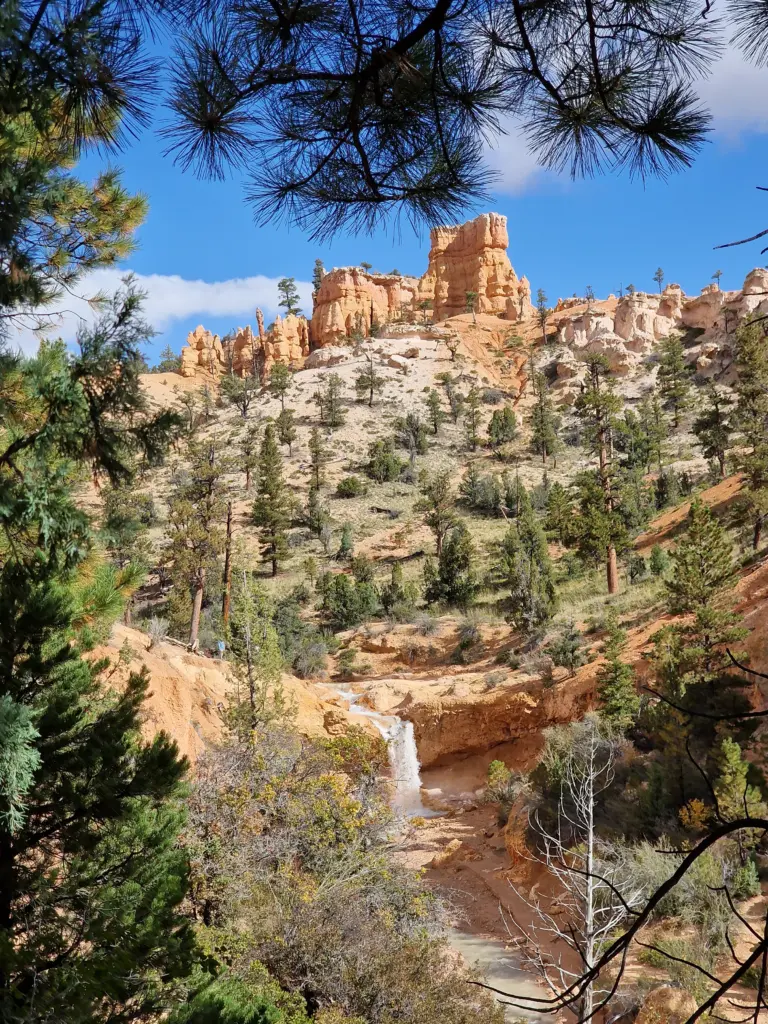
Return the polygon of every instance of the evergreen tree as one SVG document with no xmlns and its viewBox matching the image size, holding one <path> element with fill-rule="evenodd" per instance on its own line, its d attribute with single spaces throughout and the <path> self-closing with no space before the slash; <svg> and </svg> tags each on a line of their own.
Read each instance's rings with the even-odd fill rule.
<svg viewBox="0 0 768 1024">
<path fill-rule="evenodd" d="M 627 545 L 627 533 L 624 520 L 617 510 L 607 507 L 605 491 L 599 472 L 589 471 L 579 475 L 576 479 L 578 502 L 578 515 L 574 518 L 572 538 L 577 544 L 580 557 L 588 564 L 596 566 L 607 560 L 610 572 L 609 579 L 609 593 L 618 590 L 618 569 L 616 563 L 617 552 L 622 551 Z M 615 580 L 611 591 L 611 579 Z"/>
<path fill-rule="evenodd" d="M 480 417 L 481 401 L 480 394 L 476 386 L 472 385 L 464 401 L 464 426 L 468 447 L 473 451 L 477 450 L 480 440 Z"/>
<path fill-rule="evenodd" d="M 246 491 L 250 491 L 253 471 L 258 467 L 258 453 L 259 449 L 258 440 L 258 434 L 256 430 L 246 430 L 239 442 L 239 467 L 245 474 L 245 485 Z"/>
<path fill-rule="evenodd" d="M 372 479 L 380 483 L 396 480 L 405 466 L 395 452 L 394 438 L 385 438 L 372 442 L 368 448 L 368 461 L 365 467 L 367 475 Z"/>
<path fill-rule="evenodd" d="M 136 573 L 137 579 L 150 566 L 152 550 L 148 535 L 149 529 L 156 521 L 154 505 L 151 495 L 137 491 L 130 482 L 117 487 L 108 487 L 102 490 L 103 512 L 101 537 L 113 563 L 120 571 L 129 567 Z M 130 625 L 133 596 L 128 595 L 125 604 L 124 621 Z"/>
<path fill-rule="evenodd" d="M 308 495 L 307 507 L 305 517 L 307 525 L 313 534 L 320 537 L 324 528 L 330 524 L 330 515 L 326 507 L 322 506 L 319 490 L 311 485 Z"/>
<path fill-rule="evenodd" d="M 354 542 L 352 525 L 348 522 L 342 523 L 342 529 L 339 549 L 336 557 L 341 560 L 348 560 L 352 558 L 354 553 Z"/>
<path fill-rule="evenodd" d="M 622 532 L 616 512 L 617 496 L 612 438 L 615 430 L 615 423 L 621 404 L 608 377 L 608 364 L 603 356 L 590 356 L 587 362 L 587 377 L 583 391 L 576 401 L 576 412 L 586 427 L 585 438 L 588 451 L 598 457 L 597 481 L 601 494 L 601 501 L 595 501 L 598 496 L 594 488 L 587 488 L 582 494 L 581 537 L 590 537 L 590 544 L 606 561 L 608 592 L 614 595 L 618 590 L 617 541 Z M 598 514 L 593 522 L 585 521 L 585 513 L 588 509 Z M 585 507 L 584 496 L 590 497 Z"/>
<path fill-rule="evenodd" d="M 425 399 L 425 403 L 427 410 L 427 417 L 432 427 L 433 433 L 436 437 L 438 435 L 440 428 L 446 417 L 443 411 L 440 395 L 434 388 L 430 388 Z"/>
<path fill-rule="evenodd" d="M 196 645 L 204 596 L 209 583 L 218 571 L 220 555 L 225 545 L 221 527 L 225 516 L 224 477 L 227 467 L 215 441 L 190 442 L 188 452 L 190 464 L 189 473 L 176 488 L 170 499 L 168 520 L 170 537 L 169 554 L 174 582 L 174 588 L 171 598 L 171 607 L 175 623 L 179 629 L 185 620 L 189 620 L 189 644 Z"/>
<path fill-rule="evenodd" d="M 761 324 L 746 323 L 739 328 L 736 335 L 736 363 L 738 374 L 735 385 L 737 395 L 736 420 L 747 448 L 735 461 L 744 478 L 742 507 L 752 524 L 753 536 L 753 549 L 757 550 L 760 544 L 764 522 L 768 513 L 768 353 Z"/>
<path fill-rule="evenodd" d="M 564 487 L 557 480 L 550 489 L 547 501 L 546 528 L 552 532 L 561 544 L 566 545 L 571 541 L 573 534 L 574 509 L 570 499 Z"/>
<path fill-rule="evenodd" d="M 668 438 L 669 430 L 658 397 L 654 394 L 653 399 L 646 395 L 640 405 L 639 412 L 641 426 L 647 440 L 648 460 L 646 466 L 646 472 L 650 472 L 652 463 L 655 462 L 660 473 L 663 469 L 664 457 L 664 441 Z"/>
<path fill-rule="evenodd" d="M 513 408 L 506 406 L 502 409 L 494 409 L 488 425 L 489 446 L 496 452 L 503 445 L 514 440 L 517 435 L 517 421 Z"/>
<path fill-rule="evenodd" d="M 276 360 L 271 367 L 268 384 L 268 388 L 273 397 L 279 398 L 281 405 L 281 410 L 285 410 L 285 398 L 293 383 L 293 376 L 292 372 L 287 364 Z"/>
<path fill-rule="evenodd" d="M 649 568 L 653 576 L 661 576 L 666 570 L 669 564 L 669 557 L 661 546 L 658 543 L 653 545 L 649 560 Z"/>
<path fill-rule="evenodd" d="M 321 283 L 325 275 L 325 270 L 322 260 L 318 258 L 315 260 L 312 274 L 313 296 L 313 300 L 316 300 Z"/>
<path fill-rule="evenodd" d="M 366 357 L 368 361 L 367 367 L 361 370 L 357 376 L 354 385 L 359 400 L 367 398 L 368 407 L 373 407 L 375 396 L 383 390 L 386 382 L 384 376 L 377 372 L 374 363 L 373 355 L 370 352 Z"/>
<path fill-rule="evenodd" d="M 623 733 L 634 723 L 640 708 L 640 700 L 635 688 L 633 669 L 621 660 L 627 645 L 626 632 L 621 628 L 614 611 L 606 621 L 607 635 L 603 648 L 604 664 L 597 670 L 598 692 L 601 703 L 600 715 Z"/>
<path fill-rule="evenodd" d="M 287 528 L 290 524 L 293 506 L 292 496 L 283 479 L 282 462 L 273 424 L 267 423 L 260 452 L 257 494 L 253 507 L 253 521 L 259 529 L 264 551 L 264 560 L 271 563 L 272 575 L 276 577 L 280 566 L 288 557 Z"/>
<path fill-rule="evenodd" d="M 151 370 L 152 373 L 166 373 L 170 372 L 179 373 L 181 366 L 181 357 L 174 352 L 169 344 L 160 352 L 160 361 Z"/>
<path fill-rule="evenodd" d="M 546 467 L 547 457 L 553 457 L 556 466 L 556 456 L 560 446 L 558 432 L 560 424 L 560 419 L 553 410 L 545 376 L 536 372 L 533 376 L 533 387 L 535 399 L 535 403 L 531 411 L 530 421 L 531 431 L 531 450 L 542 457 L 542 462 Z"/>
<path fill-rule="evenodd" d="M 412 411 L 407 413 L 405 417 L 396 419 L 394 424 L 395 432 L 395 438 L 398 444 L 409 452 L 410 462 L 413 467 L 415 463 L 416 454 L 425 455 L 428 449 L 428 435 L 426 426 L 422 421 L 418 413 Z"/>
<path fill-rule="evenodd" d="M 465 306 L 466 312 L 471 312 L 472 314 L 473 322 L 476 323 L 476 316 L 475 307 L 477 299 L 477 292 L 471 291 L 467 291 L 465 294 L 466 302 Z"/>
<path fill-rule="evenodd" d="M 707 405 L 693 423 L 692 430 L 697 437 L 705 458 L 717 460 L 721 479 L 726 475 L 725 465 L 726 455 L 731 443 L 731 403 L 718 389 L 715 383 L 711 380 L 707 382 L 706 393 Z"/>
<path fill-rule="evenodd" d="M 337 373 L 330 373 L 315 394 L 315 400 L 318 406 L 321 423 L 333 429 L 342 425 L 346 421 L 342 404 L 342 397 L 344 390 L 344 381 Z"/>
<path fill-rule="evenodd" d="M 622 461 L 622 468 L 630 470 L 643 469 L 646 473 L 650 471 L 651 459 L 651 442 L 643 419 L 630 409 L 625 409 L 623 419 L 617 419 L 615 427 L 614 442 L 615 447 L 624 457 Z"/>
<path fill-rule="evenodd" d="M 741 819 L 747 815 L 754 817 L 766 817 L 766 804 L 758 787 L 749 783 L 751 764 L 743 755 L 739 744 L 729 737 L 725 737 L 720 744 L 717 760 L 718 777 L 714 785 L 714 789 L 719 815 L 725 820 Z M 752 841 L 755 846 L 759 840 L 759 833 L 755 833 Z"/>
<path fill-rule="evenodd" d="M 280 280 L 277 286 L 280 297 L 279 307 L 284 308 L 287 314 L 300 315 L 301 311 L 299 305 L 300 299 L 294 277 L 287 277 Z"/>
<path fill-rule="evenodd" d="M 287 409 L 283 408 L 277 418 L 275 424 L 280 442 L 288 446 L 289 451 L 289 455 L 292 455 L 292 446 L 297 436 L 297 429 L 295 421 L 295 413 L 293 409 Z"/>
<path fill-rule="evenodd" d="M 662 398 L 673 409 L 673 423 L 676 430 L 679 426 L 681 413 L 690 406 L 690 384 L 691 370 L 684 358 L 682 342 L 680 336 L 672 335 L 662 341 L 660 348 L 660 360 L 657 380 Z"/>
<path fill-rule="evenodd" d="M 309 443 L 311 483 L 311 488 L 318 491 L 325 480 L 325 467 L 330 458 L 330 453 L 317 427 L 312 427 Z"/>
<path fill-rule="evenodd" d="M 547 297 L 545 293 L 542 289 L 538 289 L 537 293 L 536 314 L 542 334 L 542 338 L 545 346 L 547 342 L 547 319 L 551 311 L 547 306 Z"/>
<path fill-rule="evenodd" d="M 428 603 L 439 601 L 465 609 L 473 602 L 478 586 L 475 568 L 477 561 L 477 552 L 468 529 L 464 521 L 459 521 L 448 533 L 444 540 L 435 570 L 428 573 L 425 565 L 425 598 Z"/>
<path fill-rule="evenodd" d="M 666 584 L 671 612 L 678 614 L 696 613 L 709 606 L 720 602 L 723 597 L 732 591 L 736 577 L 730 541 L 708 505 L 697 498 L 691 504 L 687 522 L 686 534 L 672 553 L 673 576 Z"/>
<path fill-rule="evenodd" d="M 653 276 L 653 280 L 657 283 L 659 292 L 660 294 L 662 290 L 662 285 L 665 277 L 663 269 L 660 267 L 658 267 Z"/>
<path fill-rule="evenodd" d="M 232 375 L 225 375 L 220 382 L 220 392 L 225 401 L 237 407 L 243 419 L 247 419 L 249 409 L 260 386 L 260 382 L 255 377 L 247 377 L 243 378 Z"/>
<path fill-rule="evenodd" d="M 498 571 L 503 585 L 509 588 L 511 609 L 516 621 L 522 623 L 528 633 L 548 621 L 556 611 L 557 603 L 553 568 L 548 554 L 546 536 L 533 510 L 529 507 L 525 509 L 515 523 L 509 527 L 500 545 Z"/>
<path fill-rule="evenodd" d="M 583 650 L 583 638 L 573 622 L 568 622 L 561 630 L 559 636 L 549 645 L 549 652 L 555 665 L 566 668 L 570 676 L 574 675 L 577 668 L 585 664 L 586 660 Z"/>
<path fill-rule="evenodd" d="M 429 479 L 422 485 L 421 492 L 422 497 L 416 505 L 415 511 L 424 513 L 424 522 L 435 536 L 437 557 L 440 557 L 445 536 L 456 525 L 455 500 L 451 484 L 451 474 L 445 471 Z"/>
</svg>

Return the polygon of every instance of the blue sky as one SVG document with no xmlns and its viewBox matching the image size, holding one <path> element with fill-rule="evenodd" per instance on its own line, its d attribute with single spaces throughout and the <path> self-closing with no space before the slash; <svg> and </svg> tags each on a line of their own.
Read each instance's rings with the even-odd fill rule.
<svg viewBox="0 0 768 1024">
<path fill-rule="evenodd" d="M 652 276 L 658 265 L 688 293 L 697 294 L 718 267 L 723 270 L 723 288 L 738 288 L 751 267 L 768 263 L 757 244 L 715 252 L 714 245 L 752 234 L 768 225 L 768 194 L 756 191 L 756 185 L 768 185 L 768 110 L 763 103 L 768 72 L 749 68 L 731 51 L 700 90 L 715 113 L 715 131 L 692 168 L 663 181 L 638 182 L 613 174 L 575 182 L 540 171 L 514 130 L 487 157 L 501 177 L 490 202 L 466 210 L 467 218 L 488 209 L 507 215 L 510 240 L 509 254 L 517 273 L 527 275 L 534 290 L 543 288 L 551 302 L 591 286 L 599 297 L 631 282 L 641 291 L 655 288 Z M 151 129 L 111 161 L 122 168 L 127 187 L 148 195 L 151 212 L 138 233 L 138 249 L 126 265 L 150 292 L 147 313 L 160 333 L 149 350 L 151 358 L 167 344 L 179 352 L 188 332 L 199 323 L 218 333 L 254 320 L 254 307 L 260 304 L 269 318 L 276 312 L 276 280 L 287 275 L 308 283 L 317 256 L 327 268 L 367 261 L 379 269 L 420 275 L 426 268 L 429 239 L 403 227 L 399 235 L 381 230 L 374 236 L 339 236 L 329 245 L 318 246 L 296 229 L 255 227 L 240 177 L 221 182 L 201 182 L 163 155 L 163 143 Z M 104 272 L 84 284 L 84 294 L 113 286 L 118 275 Z M 91 177 L 105 161 L 93 155 L 79 167 L 79 174 Z M 74 320 L 61 327 L 65 338 L 74 332 Z M 310 312 L 308 284 L 300 290 Z"/>
</svg>

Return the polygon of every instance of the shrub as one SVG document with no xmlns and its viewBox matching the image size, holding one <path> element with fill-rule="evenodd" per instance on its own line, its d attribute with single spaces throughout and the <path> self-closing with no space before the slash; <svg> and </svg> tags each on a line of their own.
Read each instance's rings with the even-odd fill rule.
<svg viewBox="0 0 768 1024">
<path fill-rule="evenodd" d="M 418 633 L 423 636 L 432 636 L 439 630 L 439 622 L 436 617 L 427 612 L 419 612 L 413 619 L 413 623 Z"/>
<path fill-rule="evenodd" d="M 356 669 L 357 656 L 358 652 L 353 648 L 347 648 L 340 652 L 337 659 L 337 666 L 339 675 L 345 680 L 355 673 Z"/>
<path fill-rule="evenodd" d="M 507 677 L 507 673 L 503 670 L 498 669 L 487 673 L 484 677 L 484 683 L 486 690 L 490 690 L 503 683 Z"/>
<path fill-rule="evenodd" d="M 570 675 L 574 675 L 577 668 L 586 663 L 586 658 L 582 650 L 583 642 L 582 636 L 572 622 L 564 626 L 560 634 L 549 646 L 549 653 L 555 665 L 567 668 Z"/>
<path fill-rule="evenodd" d="M 649 560 L 649 568 L 652 575 L 657 577 L 663 574 L 669 565 L 669 557 L 665 550 L 657 543 L 653 545 Z"/>
<path fill-rule="evenodd" d="M 365 467 L 366 474 L 378 483 L 390 482 L 398 479 L 404 464 L 395 452 L 395 447 L 393 438 L 379 439 L 368 446 L 368 461 Z"/>
<path fill-rule="evenodd" d="M 467 650 L 479 643 L 481 639 L 481 635 L 478 623 L 469 618 L 465 618 L 460 623 L 458 629 L 458 642 L 460 650 Z"/>
<path fill-rule="evenodd" d="M 350 475 L 340 480 L 337 485 L 336 494 L 337 498 L 353 498 L 366 495 L 368 488 L 366 484 L 361 478 L 354 475 Z"/>
<path fill-rule="evenodd" d="M 301 678 L 310 678 L 318 676 L 324 672 L 327 662 L 327 646 L 320 634 L 314 633 L 301 638 L 293 662 L 294 673 Z"/>
<path fill-rule="evenodd" d="M 504 400 L 504 394 L 499 389 L 488 387 L 483 389 L 481 395 L 482 403 L 495 406 L 501 404 Z"/>
<path fill-rule="evenodd" d="M 644 558 L 638 554 L 632 554 L 629 559 L 628 566 L 628 576 L 631 584 L 639 583 L 646 576 L 648 567 Z"/>
<path fill-rule="evenodd" d="M 318 580 L 318 590 L 322 596 L 322 608 L 334 628 L 342 630 L 359 624 L 367 618 L 372 617 L 379 607 L 379 598 L 375 587 L 370 583 L 357 583 L 343 573 L 334 574 L 327 572 Z"/>
<path fill-rule="evenodd" d="M 149 645 L 150 649 L 163 640 L 167 634 L 169 624 L 167 619 L 156 616 L 152 616 L 147 627 L 147 631 L 150 641 Z"/>
</svg>

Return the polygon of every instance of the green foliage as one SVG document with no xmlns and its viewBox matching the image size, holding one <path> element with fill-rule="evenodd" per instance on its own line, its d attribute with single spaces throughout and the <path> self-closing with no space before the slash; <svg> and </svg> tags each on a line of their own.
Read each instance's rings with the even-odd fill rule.
<svg viewBox="0 0 768 1024">
<path fill-rule="evenodd" d="M 318 428 L 313 426 L 310 434 L 310 438 L 308 447 L 310 455 L 311 477 L 311 490 L 319 491 L 320 487 L 324 482 L 325 467 L 330 457 L 330 452 L 325 444 Z"/>
<path fill-rule="evenodd" d="M 663 575 L 668 567 L 670 562 L 667 552 L 657 543 L 652 547 L 649 559 L 649 568 L 652 575 L 657 577 Z"/>
<path fill-rule="evenodd" d="M 736 334 L 736 364 L 738 372 L 735 388 L 737 395 L 736 422 L 743 435 L 745 449 L 736 460 L 736 466 L 743 475 L 744 483 L 740 504 L 742 511 L 753 525 L 753 547 L 756 551 L 760 543 L 764 521 L 768 513 L 768 414 L 768 356 L 761 324 L 746 323 L 739 328 Z"/>
<path fill-rule="evenodd" d="M 334 429 L 344 424 L 346 418 L 343 403 L 343 395 L 345 387 L 343 379 L 336 373 L 331 373 L 324 378 L 323 382 L 314 395 L 314 399 L 318 407 L 321 424 Z"/>
<path fill-rule="evenodd" d="M 275 425 L 280 443 L 288 446 L 289 452 L 291 456 L 293 443 L 296 439 L 298 433 L 295 420 L 295 413 L 293 409 L 287 408 L 283 408 L 275 421 Z"/>
<path fill-rule="evenodd" d="M 392 565 L 391 580 L 381 588 L 381 604 L 386 613 L 399 621 L 406 621 L 412 614 L 419 596 L 419 590 L 415 583 L 405 581 L 402 566 L 396 562 Z"/>
<path fill-rule="evenodd" d="M 175 354 L 170 345 L 167 345 L 160 354 L 160 361 L 152 368 L 150 372 L 155 373 L 167 373 L 172 372 L 176 373 L 180 372 L 181 366 L 181 359 L 180 355 Z"/>
<path fill-rule="evenodd" d="M 603 646 L 604 664 L 597 670 L 598 692 L 601 703 L 600 713 L 603 718 L 618 730 L 624 732 L 634 723 L 640 708 L 640 699 L 636 691 L 634 681 L 634 673 L 631 667 L 621 660 L 627 645 L 626 632 L 620 628 L 617 617 L 613 613 L 607 621 L 607 636 Z"/>
<path fill-rule="evenodd" d="M 249 409 L 260 386 L 258 379 L 252 376 L 242 377 L 227 374 L 221 378 L 220 391 L 223 398 L 226 402 L 238 408 L 243 419 L 247 419 Z"/>
<path fill-rule="evenodd" d="M 557 601 L 552 564 L 548 554 L 546 536 L 533 510 L 529 507 L 524 510 L 514 524 L 510 525 L 499 546 L 495 576 L 500 585 L 509 588 L 511 612 L 515 622 L 521 625 L 530 633 L 550 619 L 557 609 Z"/>
<path fill-rule="evenodd" d="M 211 982 L 193 994 L 185 1005 L 175 1010 L 169 1018 L 169 1024 L 281 1024 L 286 1019 L 269 996 L 238 978 L 225 976 Z"/>
<path fill-rule="evenodd" d="M 404 417 L 397 418 L 394 424 L 395 440 L 398 445 L 408 451 L 411 464 L 413 466 L 417 454 L 422 455 L 426 454 L 429 445 L 427 428 L 418 413 L 411 411 Z"/>
<path fill-rule="evenodd" d="M 719 815 L 726 820 L 733 820 L 747 816 L 758 817 L 766 817 L 766 806 L 759 789 L 747 781 L 750 774 L 750 762 L 743 757 L 740 746 L 731 737 L 726 737 L 721 742 L 717 758 L 717 768 L 718 774 L 714 789 Z M 755 835 L 752 841 L 757 842 L 760 835 Z"/>
<path fill-rule="evenodd" d="M 444 539 L 447 533 L 456 524 L 455 499 L 451 483 L 451 474 L 447 472 L 442 472 L 426 480 L 421 487 L 421 497 L 415 506 L 415 511 L 423 513 L 425 525 L 432 531 L 435 537 L 438 558 L 441 552 Z"/>
<path fill-rule="evenodd" d="M 694 421 L 692 429 L 698 440 L 705 458 L 717 460 L 721 477 L 725 477 L 725 462 L 727 451 L 731 445 L 732 427 L 732 405 L 724 394 L 719 391 L 714 381 L 709 380 L 707 384 L 705 394 L 706 406 Z"/>
<path fill-rule="evenodd" d="M 552 532 L 557 540 L 562 544 L 569 544 L 573 536 L 574 518 L 574 509 L 567 492 L 563 486 L 557 480 L 550 489 L 547 499 L 547 504 L 545 524 L 547 529 Z"/>
<path fill-rule="evenodd" d="M 342 630 L 358 625 L 374 615 L 379 606 L 379 596 L 373 584 L 369 582 L 356 582 L 344 573 L 336 573 L 326 572 L 318 578 L 317 589 L 321 597 L 321 607 L 333 629 Z"/>
<path fill-rule="evenodd" d="M 533 387 L 535 402 L 530 414 L 531 440 L 531 450 L 541 456 L 544 465 L 548 457 L 556 457 L 561 444 L 558 433 L 561 423 L 560 417 L 553 410 L 546 379 L 542 373 L 535 373 L 533 377 Z"/>
<path fill-rule="evenodd" d="M 336 492 L 336 496 L 340 498 L 353 498 L 363 496 L 367 493 L 368 487 L 363 479 L 354 475 L 350 475 L 341 479 L 337 485 Z"/>
<path fill-rule="evenodd" d="M 404 466 L 403 462 L 396 454 L 394 449 L 395 443 L 391 437 L 372 442 L 368 448 L 368 461 L 365 466 L 365 471 L 369 477 L 379 483 L 397 480 Z"/>
<path fill-rule="evenodd" d="M 502 409 L 494 409 L 488 425 L 489 446 L 494 450 L 498 450 L 501 446 L 514 440 L 517 435 L 517 421 L 513 408 L 506 406 Z"/>
<path fill-rule="evenodd" d="M 561 630 L 558 636 L 549 644 L 548 651 L 555 665 L 566 668 L 572 677 L 575 673 L 576 669 L 586 663 L 586 657 L 583 651 L 583 638 L 573 622 L 569 622 Z"/>
<path fill-rule="evenodd" d="M 273 424 L 267 423 L 260 452 L 257 496 L 253 505 L 253 521 L 260 530 L 264 560 L 271 563 L 273 576 L 277 575 L 280 565 L 288 558 L 287 529 L 291 521 L 294 505 L 292 495 L 283 478 L 282 462 Z"/>
<path fill-rule="evenodd" d="M 342 530 L 337 558 L 340 560 L 350 560 L 354 553 L 354 547 L 353 530 L 352 525 L 348 522 L 342 523 Z"/>
<path fill-rule="evenodd" d="M 373 406 L 376 395 L 384 389 L 386 382 L 385 377 L 376 371 L 373 359 L 373 355 L 368 355 L 368 365 L 358 373 L 354 383 L 355 390 L 359 400 L 367 399 L 367 403 L 369 407 Z"/>
<path fill-rule="evenodd" d="M 288 277 L 280 279 L 277 286 L 280 298 L 279 307 L 284 308 L 287 314 L 300 315 L 301 311 L 299 306 L 300 298 L 294 277 Z"/>
<path fill-rule="evenodd" d="M 679 427 L 680 416 L 690 405 L 690 387 L 691 369 L 685 361 L 681 337 L 672 335 L 662 341 L 660 348 L 660 358 L 658 376 L 658 384 L 662 399 L 673 409 L 673 423 L 675 428 Z"/>
<path fill-rule="evenodd" d="M 425 565 L 425 598 L 428 604 L 439 601 L 462 608 L 469 606 L 473 601 L 479 585 L 476 573 L 477 553 L 468 528 L 463 521 L 459 521 L 447 534 L 432 577 L 427 580 L 427 569 Z"/>
<path fill-rule="evenodd" d="M 671 610 L 676 613 L 696 612 L 712 604 L 716 603 L 732 590 L 735 579 L 735 569 L 730 541 L 708 505 L 698 499 L 694 499 L 690 507 L 685 535 L 672 553 L 673 576 L 666 584 Z"/>
<path fill-rule="evenodd" d="M 280 361 L 275 361 L 271 367 L 267 386 L 269 391 L 272 396 L 279 399 L 281 403 L 281 409 L 285 410 L 285 398 L 293 384 L 293 376 L 292 372 L 287 364 Z"/>
<path fill-rule="evenodd" d="M 482 402 L 480 393 L 476 386 L 472 385 L 463 403 L 464 427 L 467 443 L 470 450 L 475 451 L 480 443 L 481 413 Z"/>
<path fill-rule="evenodd" d="M 438 435 L 441 426 L 446 419 L 439 393 L 434 388 L 430 388 L 425 399 L 425 403 L 427 411 L 427 418 L 431 426 L 434 435 Z"/>
<path fill-rule="evenodd" d="M 317 258 L 314 263 L 312 276 L 313 294 L 313 299 L 316 298 L 322 281 L 326 273 L 321 259 Z"/>
<path fill-rule="evenodd" d="M 623 550 L 628 542 L 626 527 L 622 517 L 617 510 L 612 507 L 613 501 L 607 502 L 606 495 L 599 472 L 584 472 L 577 477 L 578 513 L 573 522 L 573 537 L 578 548 L 579 554 L 588 565 L 596 566 L 606 558 L 610 546 L 619 551 Z"/>
</svg>

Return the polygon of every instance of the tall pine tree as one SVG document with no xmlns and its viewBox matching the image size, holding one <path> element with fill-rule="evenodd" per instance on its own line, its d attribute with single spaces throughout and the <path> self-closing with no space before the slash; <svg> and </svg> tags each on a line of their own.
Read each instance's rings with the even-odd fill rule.
<svg viewBox="0 0 768 1024">
<path fill-rule="evenodd" d="M 280 566 L 288 557 L 287 528 L 290 524 L 293 507 L 292 496 L 283 479 L 282 461 L 273 423 L 267 423 L 260 453 L 257 495 L 253 507 L 253 520 L 260 530 L 261 539 L 264 546 L 264 560 L 271 563 L 272 575 L 276 577 Z"/>
</svg>

